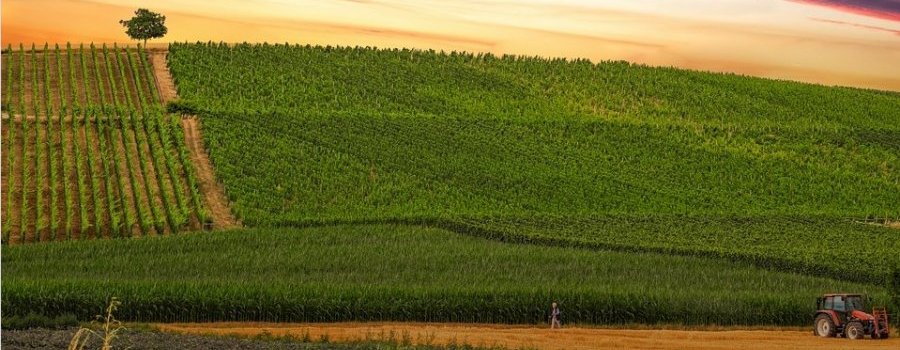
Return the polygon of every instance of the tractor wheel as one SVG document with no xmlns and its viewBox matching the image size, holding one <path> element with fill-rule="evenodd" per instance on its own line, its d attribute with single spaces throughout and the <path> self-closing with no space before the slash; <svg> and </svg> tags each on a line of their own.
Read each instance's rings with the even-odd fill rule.
<svg viewBox="0 0 900 350">
<path fill-rule="evenodd" d="M 853 340 L 861 339 L 865 336 L 865 332 L 863 326 L 860 322 L 855 321 L 847 324 L 845 329 L 846 337 Z"/>
<path fill-rule="evenodd" d="M 834 337 L 836 333 L 835 330 L 835 326 L 830 316 L 826 314 L 821 314 L 815 318 L 815 334 L 821 337 Z"/>
</svg>

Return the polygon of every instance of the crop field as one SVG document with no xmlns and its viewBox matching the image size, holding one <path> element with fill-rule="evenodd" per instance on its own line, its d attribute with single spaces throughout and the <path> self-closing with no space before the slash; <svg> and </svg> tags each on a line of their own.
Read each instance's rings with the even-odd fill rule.
<svg viewBox="0 0 900 350">
<path fill-rule="evenodd" d="M 722 257 L 770 268 L 877 283 L 900 264 L 900 230 L 858 223 L 862 219 L 900 217 L 900 95 L 894 94 L 608 62 L 604 63 L 418 51 L 271 45 L 172 44 L 169 62 L 181 97 L 179 107 L 201 115 L 210 156 L 237 215 L 248 225 L 269 227 L 368 222 L 436 223 L 457 230 L 501 239 Z M 844 264 L 845 254 L 866 257 L 867 264 Z"/>
<path fill-rule="evenodd" d="M 178 120 L 163 113 L 143 51 L 130 48 L 86 47 L 45 47 L 41 50 L 20 48 L 7 48 L 3 55 L 3 143 L 2 174 L 3 242 L 19 243 L 66 239 L 139 236 L 165 234 L 199 226 L 203 211 L 192 183 L 192 168 L 185 154 L 183 131 Z"/>
<path fill-rule="evenodd" d="M 184 235 L 162 239 L 110 240 L 24 246 L 4 251 L 4 308 L 26 309 L 52 314 L 67 312 L 90 318 L 111 294 L 122 299 L 121 318 L 153 321 L 263 320 L 268 321 L 432 321 L 511 323 L 538 323 L 546 320 L 545 304 L 554 299 L 565 305 L 565 322 L 597 324 L 649 323 L 805 325 L 815 304 L 810 302 L 817 294 L 830 289 L 869 292 L 879 301 L 888 298 L 884 288 L 779 272 L 710 259 L 512 244 L 465 236 L 436 228 L 390 225 L 353 225 L 298 229 L 254 229 L 202 235 Z M 52 290 L 52 297 L 36 298 Z"/>
<path fill-rule="evenodd" d="M 86 237 L 167 236 L 136 239 L 61 242 L 3 247 L 3 313 L 73 314 L 90 319 L 112 295 L 123 300 L 121 319 L 147 321 L 270 321 L 274 322 L 399 321 L 534 323 L 544 322 L 549 301 L 560 300 L 567 322 L 591 324 L 666 323 L 701 325 L 807 325 L 816 294 L 840 291 L 870 293 L 879 303 L 900 306 L 900 197 L 900 94 L 607 62 L 409 50 L 257 44 L 174 43 L 165 56 L 155 51 L 152 68 L 144 50 L 96 47 L 32 50 L 8 48 L 3 57 L 3 171 L 3 231 L 7 243 Z M 205 149 L 215 173 L 199 172 L 223 188 L 225 209 L 248 228 L 202 235 L 165 235 L 199 227 L 207 218 L 179 115 L 198 123 L 190 150 Z M 163 106 L 156 87 L 161 58 L 166 56 L 178 97 Z"/>
</svg>

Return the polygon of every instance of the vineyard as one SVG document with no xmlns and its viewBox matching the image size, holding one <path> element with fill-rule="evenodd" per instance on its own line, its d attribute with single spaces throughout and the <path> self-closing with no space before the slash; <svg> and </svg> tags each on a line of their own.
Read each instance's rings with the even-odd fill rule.
<svg viewBox="0 0 900 350">
<path fill-rule="evenodd" d="M 131 48 L 83 46 L 49 47 L 45 45 L 42 49 L 9 46 L 3 53 L 3 155 L 2 159 L 3 185 L 3 243 L 21 243 L 86 238 L 139 236 L 169 234 L 201 225 L 203 213 L 195 186 L 191 186 L 193 169 L 185 153 L 183 132 L 178 119 L 163 113 L 144 50 Z"/>
<path fill-rule="evenodd" d="M 199 228 L 208 221 L 179 117 L 196 117 L 203 137 L 189 149 L 206 149 L 231 211 L 248 228 L 209 235 L 181 235 L 149 239 L 85 241 L 3 247 L 3 313 L 24 310 L 91 318 L 113 294 L 123 300 L 121 319 L 149 321 L 372 321 L 376 320 L 529 323 L 542 322 L 547 301 L 558 299 L 566 310 L 566 321 L 599 324 L 645 323 L 805 325 L 817 294 L 836 291 L 865 292 L 900 309 L 900 231 L 893 227 L 900 217 L 900 94 L 607 62 L 412 50 L 256 44 L 174 43 L 166 54 L 178 96 L 164 107 L 145 51 L 119 47 L 7 48 L 3 55 L 3 233 L 6 244 L 76 238 L 154 236 Z"/>
<path fill-rule="evenodd" d="M 900 218 L 900 95 L 716 74 L 637 66 L 619 62 L 593 62 L 405 50 L 268 45 L 172 44 L 169 62 L 182 99 L 176 107 L 201 115 L 210 156 L 238 216 L 250 226 L 300 227 L 334 223 L 401 223 L 437 225 L 460 232 L 505 240 L 644 252 L 708 256 L 752 263 L 761 267 L 877 283 L 900 263 L 899 230 L 857 223 L 865 218 Z M 867 258 L 865 265 L 842 263 L 846 254 Z"/>
</svg>

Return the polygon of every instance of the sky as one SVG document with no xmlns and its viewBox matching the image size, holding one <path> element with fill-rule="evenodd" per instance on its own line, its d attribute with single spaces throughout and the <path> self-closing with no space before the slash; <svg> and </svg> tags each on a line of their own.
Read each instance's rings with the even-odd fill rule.
<svg viewBox="0 0 900 350">
<path fill-rule="evenodd" d="M 172 41 L 283 42 L 307 44 L 420 48 L 424 49 L 469 51 L 608 60 L 623 60 L 657 66 L 669 66 L 819 83 L 900 91 L 900 0 L 495 0 L 61 0 L 2 0 L 0 27 L 2 45 L 25 43 L 106 42 L 132 43 L 117 20 L 129 18 L 139 6 L 167 15 L 168 36 L 151 42 L 161 44 Z"/>
</svg>

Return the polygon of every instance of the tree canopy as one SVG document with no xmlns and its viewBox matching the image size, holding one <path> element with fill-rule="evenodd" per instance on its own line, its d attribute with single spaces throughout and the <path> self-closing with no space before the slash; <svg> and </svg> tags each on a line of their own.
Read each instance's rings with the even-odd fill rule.
<svg viewBox="0 0 900 350">
<path fill-rule="evenodd" d="M 135 16 L 128 20 L 121 20 L 118 22 L 126 28 L 126 33 L 130 38 L 143 41 L 145 46 L 148 39 L 163 37 L 167 32 L 167 28 L 165 24 L 166 17 L 158 13 L 153 12 L 147 9 L 141 8 L 135 11 Z"/>
</svg>

